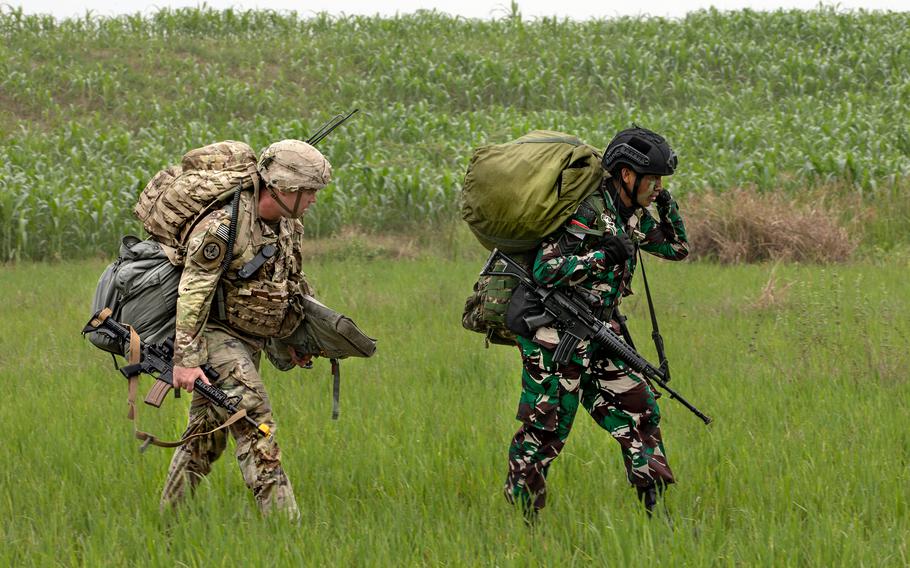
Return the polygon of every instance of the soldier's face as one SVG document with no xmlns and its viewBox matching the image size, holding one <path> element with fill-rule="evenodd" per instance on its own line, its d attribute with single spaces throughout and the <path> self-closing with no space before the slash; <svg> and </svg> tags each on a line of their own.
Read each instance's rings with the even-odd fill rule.
<svg viewBox="0 0 910 568">
<path fill-rule="evenodd" d="M 662 177 L 657 175 L 643 175 L 639 184 L 637 192 L 634 196 L 626 194 L 630 201 L 641 207 L 647 207 L 651 205 L 663 188 L 662 183 Z M 627 168 L 623 168 L 621 173 L 626 191 L 630 192 L 635 186 L 638 176 L 633 170 Z"/>
<path fill-rule="evenodd" d="M 649 206 L 653 203 L 657 196 L 663 188 L 661 176 L 651 175 L 645 175 L 642 179 L 636 195 L 636 201 L 638 205 L 645 208 Z"/>
</svg>

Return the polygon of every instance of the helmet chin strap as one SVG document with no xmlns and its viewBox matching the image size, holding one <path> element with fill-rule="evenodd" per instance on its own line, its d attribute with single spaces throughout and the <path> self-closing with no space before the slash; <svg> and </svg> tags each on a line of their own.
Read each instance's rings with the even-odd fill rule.
<svg viewBox="0 0 910 568">
<path fill-rule="evenodd" d="M 636 179 L 632 188 L 628 188 L 624 179 L 620 175 L 620 184 L 622 189 L 631 203 L 631 208 L 636 209 L 641 207 L 637 200 L 637 193 L 640 187 L 640 184 L 643 176 L 635 172 Z"/>
<path fill-rule="evenodd" d="M 289 209 L 279 197 L 276 191 L 271 185 L 267 185 L 270 194 L 279 207 L 288 214 L 290 218 L 298 218 L 300 215 L 298 211 L 302 196 L 302 192 L 298 189 L 296 192 L 297 196 L 294 205 L 293 210 Z"/>
</svg>

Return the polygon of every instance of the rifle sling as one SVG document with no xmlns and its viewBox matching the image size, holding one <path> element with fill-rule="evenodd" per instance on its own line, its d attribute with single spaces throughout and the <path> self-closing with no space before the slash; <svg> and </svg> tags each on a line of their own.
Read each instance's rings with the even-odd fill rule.
<svg viewBox="0 0 910 568">
<path fill-rule="evenodd" d="M 639 248 L 638 253 L 642 277 L 646 293 L 652 327 L 652 337 L 659 359 L 658 363 L 665 373 L 665 383 L 671 380 L 668 361 L 666 357 L 663 345 L 663 339 L 660 333 L 651 295 L 646 274 L 641 250 Z"/>
<path fill-rule="evenodd" d="M 128 381 L 128 411 L 127 418 L 132 421 L 135 421 L 136 410 L 136 406 L 135 402 L 138 389 L 138 381 L 141 373 L 137 371 L 136 373 L 127 377 Z M 129 348 L 128 365 L 134 365 L 139 363 L 141 355 L 140 350 L 140 337 L 132 326 L 126 325 L 130 333 Z M 112 315 L 112 311 L 109 307 L 105 307 L 98 315 L 96 320 L 92 321 L 91 325 L 98 327 Z"/>
<path fill-rule="evenodd" d="M 242 409 L 230 416 L 226 421 L 216 428 L 206 432 L 192 434 L 175 441 L 162 441 L 153 435 L 136 429 L 136 406 L 135 402 L 138 389 L 139 378 L 142 373 L 138 372 L 128 377 L 128 419 L 133 422 L 134 434 L 136 438 L 143 441 L 139 451 L 143 451 L 150 445 L 166 448 L 179 447 L 196 438 L 206 436 L 230 426 L 247 416 L 246 409 Z M 140 337 L 131 326 L 126 325 L 130 332 L 130 339 L 128 365 L 134 365 L 140 362 Z M 149 399 L 158 400 L 159 407 L 162 399 L 172 387 L 163 381 L 157 381 L 146 398 L 146 403 L 153 404 Z M 104 308 L 99 314 L 97 321 L 92 324 L 98 326 L 112 315 L 110 308 Z M 160 393 L 160 400 L 152 396 L 155 392 Z"/>
<path fill-rule="evenodd" d="M 232 415 L 223 423 L 219 426 L 209 431 L 187 435 L 176 441 L 162 441 L 155 436 L 143 431 L 135 430 L 135 437 L 143 442 L 140 448 L 141 453 L 150 445 L 165 448 L 172 448 L 181 446 L 194 439 L 206 436 L 230 426 L 246 417 L 247 413 L 246 409 L 242 409 Z"/>
<path fill-rule="evenodd" d="M 340 364 L 338 359 L 334 358 L 330 359 L 333 378 L 333 402 L 332 419 L 337 420 L 340 413 Z"/>
</svg>

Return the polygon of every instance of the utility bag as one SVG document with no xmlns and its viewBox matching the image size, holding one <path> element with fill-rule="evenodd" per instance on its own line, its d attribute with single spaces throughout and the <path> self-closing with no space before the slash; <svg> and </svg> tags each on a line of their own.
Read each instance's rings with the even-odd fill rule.
<svg viewBox="0 0 910 568">
<path fill-rule="evenodd" d="M 465 329 L 484 334 L 486 338 L 487 344 L 514 345 L 516 336 L 506 325 L 506 313 L 511 299 L 519 281 L 515 277 L 494 275 L 495 276 L 480 276 L 478 280 L 474 285 L 472 294 L 466 299 L 462 317 L 462 324 Z M 512 257 L 530 271 L 534 258 L 533 253 L 512 253 Z"/>
<path fill-rule="evenodd" d="M 311 355 L 330 359 L 333 378 L 333 400 L 332 419 L 337 420 L 340 414 L 340 360 L 349 357 L 372 357 L 376 349 L 376 340 L 368 336 L 349 318 L 324 305 L 310 295 L 304 295 L 302 303 L 303 313 L 303 320 L 290 336 L 282 338 L 270 339 L 266 346 L 266 353 L 271 363 L 280 370 L 285 371 L 289 370 L 295 366 L 288 348 L 292 347 L 298 356 Z"/>
<path fill-rule="evenodd" d="M 113 319 L 130 325 L 143 340 L 151 344 L 162 342 L 174 335 L 177 297 L 182 268 L 172 263 L 171 258 L 173 251 L 167 251 L 168 247 L 152 239 L 141 240 L 136 236 L 128 235 L 122 238 L 118 258 L 105 269 L 100 278 L 92 302 L 92 313 L 97 313 L 105 308 L 110 308 Z M 105 351 L 126 357 L 127 345 L 99 332 L 87 333 L 92 344 Z"/>
<path fill-rule="evenodd" d="M 535 130 L 511 142 L 480 147 L 474 151 L 465 176 L 462 192 L 462 217 L 481 244 L 489 250 L 497 248 L 507 253 L 534 250 L 546 236 L 560 227 L 575 211 L 580 202 L 596 190 L 604 177 L 600 151 L 571 135 L 555 131 Z"/>
<path fill-rule="evenodd" d="M 309 295 L 303 295 L 303 319 L 292 334 L 286 337 L 270 339 L 267 344 L 266 351 L 269 359 L 276 368 L 283 371 L 290 370 L 294 365 L 287 347 L 293 347 L 298 355 L 310 355 L 333 359 L 341 359 L 349 357 L 371 357 L 376 351 L 376 340 L 366 335 L 351 319 L 328 307 Z"/>
</svg>

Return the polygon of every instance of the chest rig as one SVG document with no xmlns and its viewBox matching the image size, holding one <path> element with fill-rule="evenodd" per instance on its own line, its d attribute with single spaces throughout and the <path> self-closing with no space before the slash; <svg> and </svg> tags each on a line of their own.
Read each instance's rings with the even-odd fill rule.
<svg viewBox="0 0 910 568">
<path fill-rule="evenodd" d="M 304 229 L 298 220 L 283 219 L 271 226 L 254 217 L 254 207 L 243 207 L 234 249 L 236 253 L 224 271 L 218 287 L 217 308 L 215 312 L 217 319 L 246 334 L 262 338 L 279 338 L 291 334 L 303 318 L 302 297 L 311 291 L 302 272 L 302 258 L 300 242 Z M 222 224 L 215 230 L 220 238 L 227 228 Z"/>
<path fill-rule="evenodd" d="M 574 255 L 588 241 L 588 247 L 596 248 L 592 241 L 597 242 L 612 235 L 626 234 L 633 242 L 637 250 L 645 235 L 639 230 L 641 209 L 637 209 L 627 221 L 623 222 L 607 189 L 608 179 L 604 179 L 599 189 L 586 198 L 578 207 L 575 215 L 590 221 L 587 226 L 572 223 L 561 238 L 558 244 L 563 255 Z M 630 294 L 629 288 L 636 263 L 634 254 L 622 264 L 618 280 L 618 299 Z"/>
</svg>

